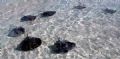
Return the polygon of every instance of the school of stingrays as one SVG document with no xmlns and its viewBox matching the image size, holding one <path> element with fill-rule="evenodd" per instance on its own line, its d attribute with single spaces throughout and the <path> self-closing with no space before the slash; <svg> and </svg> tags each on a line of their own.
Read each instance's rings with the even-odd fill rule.
<svg viewBox="0 0 120 59">
<path fill-rule="evenodd" d="M 31 51 L 35 49 L 41 45 L 42 43 L 42 39 L 37 37 L 34 37 L 27 35 L 22 42 L 19 43 L 19 44 L 15 49 L 19 51 L 25 51 L 23 52 Z M 76 48 L 76 44 L 73 42 L 71 42 L 67 40 L 61 40 L 59 37 L 58 41 L 57 41 L 52 45 L 49 46 L 49 47 L 51 51 L 51 53 L 59 54 L 62 53 L 68 53 L 68 51 L 72 50 L 75 46 Z M 20 26 L 15 28 L 14 28 L 11 30 L 10 31 L 8 34 L 9 37 L 17 37 L 22 35 L 25 34 L 25 30 L 26 30 L 24 27 Z M 37 16 L 31 15 L 27 15 L 23 16 L 20 20 L 20 22 L 26 22 L 31 21 L 31 22 L 35 20 L 36 20 Z M 42 12 L 40 15 L 41 18 L 44 18 L 54 16 L 56 13 L 56 11 L 44 11 L 46 12 Z M 116 10 L 114 10 L 106 8 L 106 9 L 103 10 L 105 14 L 112 14 L 116 12 Z M 74 7 L 76 9 L 80 9 L 80 10 L 85 8 L 87 7 L 79 5 Z"/>
</svg>

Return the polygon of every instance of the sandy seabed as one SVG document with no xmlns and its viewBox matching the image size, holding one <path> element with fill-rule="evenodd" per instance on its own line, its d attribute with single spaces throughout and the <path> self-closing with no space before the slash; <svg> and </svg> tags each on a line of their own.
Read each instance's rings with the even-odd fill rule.
<svg viewBox="0 0 120 59">
<path fill-rule="evenodd" d="M 0 0 L 0 59 L 120 59 L 120 0 Z M 63 39 L 71 41 L 76 43 L 76 47 L 67 53 L 65 54 L 54 54 L 50 53 L 48 46 L 53 44 L 57 39 L 57 37 L 59 37 Z M 16 46 L 21 42 L 26 35 L 27 34 L 30 36 L 32 36 L 41 38 L 43 42 L 41 46 L 40 46 L 36 49 L 32 51 L 24 52 L 15 50 Z M 18 26 L 23 26 L 26 30 L 26 34 L 18 37 L 8 37 L 7 35 L 10 29 L 15 27 Z M 38 15 L 37 19 L 35 21 L 31 22 L 20 22 L 20 18 L 24 16 L 25 15 Z M 53 16 L 45 18 L 40 18 L 39 15 L 42 11 L 43 13 L 45 11 L 56 11 L 56 14 Z M 106 9 L 105 8 L 115 9 L 117 11 L 113 14 L 104 14 L 102 10 L 102 9 Z M 80 3 L 85 5 L 87 7 L 86 8 L 81 10 L 75 9 L 72 7 L 79 5 Z"/>
</svg>

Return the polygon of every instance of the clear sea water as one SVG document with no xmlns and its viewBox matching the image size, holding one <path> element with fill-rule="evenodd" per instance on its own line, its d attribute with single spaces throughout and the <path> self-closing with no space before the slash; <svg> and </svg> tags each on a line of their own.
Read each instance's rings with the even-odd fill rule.
<svg viewBox="0 0 120 59">
<path fill-rule="evenodd" d="M 120 0 L 0 0 L 0 59 L 120 59 Z M 74 42 L 75 42 L 77 46 L 72 50 L 66 54 L 51 54 L 49 49 L 48 46 L 53 44 L 57 39 L 57 37 Z M 27 34 L 30 36 L 38 37 L 42 39 L 43 42 L 41 46 L 36 49 L 35 50 L 26 52 L 16 51 L 15 48 L 23 39 Z M 17 26 L 21 26 L 25 27 L 26 31 L 26 33 L 25 34 L 18 37 L 12 38 L 14 37 L 8 37 L 7 35 L 10 29 L 11 29 Z M 35 21 L 31 22 L 20 22 L 20 18 L 25 15 L 30 15 L 38 15 L 37 19 Z M 40 18 L 39 15 L 42 12 L 46 11 L 50 11 L 51 10 L 58 12 L 53 16 L 46 18 Z M 105 9 L 106 8 L 107 8 L 115 10 L 117 11 L 113 14 L 104 14 L 103 9 Z M 74 10 L 74 6 L 81 5 L 81 4 L 86 6 L 86 8 L 81 10 L 75 9 Z"/>
</svg>

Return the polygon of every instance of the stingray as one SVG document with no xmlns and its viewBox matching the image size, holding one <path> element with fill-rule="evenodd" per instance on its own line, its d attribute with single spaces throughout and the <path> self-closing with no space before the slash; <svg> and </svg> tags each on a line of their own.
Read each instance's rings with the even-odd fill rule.
<svg viewBox="0 0 120 59">
<path fill-rule="evenodd" d="M 77 9 L 81 10 L 87 8 L 85 6 L 79 5 L 78 6 L 74 6 L 75 9 Z"/>
<path fill-rule="evenodd" d="M 24 38 L 24 40 L 17 46 L 16 50 L 23 51 L 28 51 L 33 50 L 40 46 L 42 42 L 40 38 L 27 36 L 28 37 Z"/>
<path fill-rule="evenodd" d="M 24 28 L 20 26 L 21 27 L 12 28 L 14 29 L 10 30 L 10 32 L 8 34 L 9 37 L 17 37 L 25 33 L 25 29 Z"/>
<path fill-rule="evenodd" d="M 40 14 L 42 18 L 43 17 L 48 17 L 52 16 L 57 12 L 55 11 L 46 11 Z"/>
<path fill-rule="evenodd" d="M 25 15 L 27 16 L 23 16 L 21 19 L 21 22 L 28 21 L 34 21 L 35 20 L 37 16 L 29 15 Z"/>
<path fill-rule="evenodd" d="M 116 10 L 106 8 L 106 9 L 103 10 L 105 14 L 110 13 L 108 14 L 112 14 L 116 12 Z"/>
<path fill-rule="evenodd" d="M 76 45 L 74 42 L 70 42 L 66 40 L 59 40 L 55 42 L 54 45 L 49 46 L 50 49 L 52 53 L 57 54 L 62 53 L 66 53 L 74 48 Z"/>
</svg>

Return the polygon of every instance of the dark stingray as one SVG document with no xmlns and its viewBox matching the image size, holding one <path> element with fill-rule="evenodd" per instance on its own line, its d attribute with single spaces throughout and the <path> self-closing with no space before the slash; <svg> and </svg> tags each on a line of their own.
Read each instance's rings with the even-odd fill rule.
<svg viewBox="0 0 120 59">
<path fill-rule="evenodd" d="M 116 10 L 106 8 L 106 9 L 103 10 L 105 14 L 110 13 L 108 14 L 112 14 L 116 12 Z"/>
<path fill-rule="evenodd" d="M 70 50 L 74 48 L 76 45 L 75 43 L 67 41 L 68 40 L 63 40 L 61 41 L 59 40 L 55 42 L 54 45 L 49 46 L 50 49 L 52 53 L 57 54 L 62 53 L 66 53 Z"/>
<path fill-rule="evenodd" d="M 25 29 L 22 27 L 15 27 L 17 28 L 13 28 L 8 34 L 9 37 L 17 37 L 25 33 Z"/>
<path fill-rule="evenodd" d="M 28 21 L 34 21 L 36 18 L 36 16 L 30 15 L 26 15 L 28 16 L 24 16 L 21 18 L 21 22 Z"/>
<path fill-rule="evenodd" d="M 55 11 L 46 11 L 42 13 L 41 12 L 41 17 L 47 17 L 52 16 L 57 12 Z"/>
<path fill-rule="evenodd" d="M 23 51 L 29 51 L 34 49 L 40 46 L 42 42 L 40 38 L 33 37 L 29 37 L 29 36 L 25 38 L 24 39 L 17 47 L 16 50 Z"/>
<path fill-rule="evenodd" d="M 81 10 L 87 7 L 80 5 L 77 6 L 76 6 L 73 8 Z"/>
</svg>

